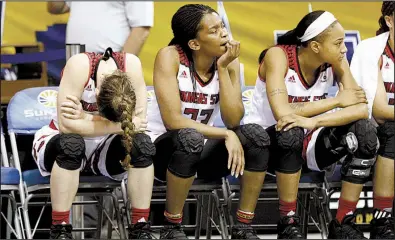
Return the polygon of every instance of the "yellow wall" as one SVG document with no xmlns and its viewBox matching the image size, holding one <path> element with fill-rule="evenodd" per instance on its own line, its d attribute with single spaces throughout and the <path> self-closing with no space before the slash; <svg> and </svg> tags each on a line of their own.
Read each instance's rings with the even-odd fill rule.
<svg viewBox="0 0 395 240">
<path fill-rule="evenodd" d="M 293 3 L 277 2 L 226 2 L 225 5 L 234 38 L 241 42 L 242 49 L 240 59 L 245 67 L 245 77 L 247 85 L 253 85 L 256 79 L 257 59 L 262 49 L 272 44 L 274 40 L 273 30 L 287 30 L 295 27 L 298 22 L 308 11 L 307 2 L 297 2 Z M 55 23 L 66 23 L 68 15 L 54 16 L 46 13 L 46 2 L 7 2 L 6 9 L 4 33 L 4 44 L 16 43 L 35 42 L 35 31 L 44 31 L 49 26 Z M 362 39 L 373 36 L 378 27 L 378 19 L 380 15 L 381 2 L 336 2 L 332 3 L 318 2 L 312 2 L 313 10 L 326 10 L 332 12 L 338 19 L 346 30 L 359 30 Z M 166 46 L 172 37 L 170 22 L 172 16 L 178 8 L 188 2 L 155 2 L 155 25 L 140 56 L 143 66 L 147 84 L 152 84 L 152 72 L 154 60 L 157 52 L 160 48 Z M 201 2 L 211 6 L 216 10 L 216 2 Z"/>
</svg>

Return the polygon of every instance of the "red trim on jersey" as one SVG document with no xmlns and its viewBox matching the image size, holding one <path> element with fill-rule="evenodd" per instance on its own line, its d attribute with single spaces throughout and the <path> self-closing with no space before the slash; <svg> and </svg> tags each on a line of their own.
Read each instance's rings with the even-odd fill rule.
<svg viewBox="0 0 395 240">
<path fill-rule="evenodd" d="M 122 60 L 123 64 L 122 71 L 125 72 L 126 72 L 126 52 L 122 52 L 122 54 L 123 62 Z"/>
<path fill-rule="evenodd" d="M 54 122 L 54 120 L 51 120 L 50 124 L 49 125 L 50 128 L 54 130 L 58 130 Z"/>
<path fill-rule="evenodd" d="M 212 75 L 208 81 L 204 82 L 195 70 L 193 73 L 192 73 L 198 83 L 203 87 L 204 87 L 211 83 L 215 75 L 216 68 L 214 63 L 212 68 L 213 69 L 212 74 Z M 177 49 L 179 55 L 180 63 L 181 64 L 189 68 L 190 67 L 190 63 L 185 53 L 179 45 L 176 45 L 176 49 Z"/>
<path fill-rule="evenodd" d="M 387 56 L 391 58 L 393 62 L 395 62 L 394 57 L 394 55 L 390 47 L 388 41 L 385 48 L 385 51 L 384 51 Z"/>
<path fill-rule="evenodd" d="M 284 52 L 286 56 L 287 60 L 287 70 L 284 75 L 284 80 L 288 72 L 289 64 L 288 54 L 286 48 L 288 46 L 284 45 L 276 45 L 278 46 L 274 46 L 277 47 L 281 48 Z M 259 65 L 258 70 L 258 77 L 261 81 L 266 82 L 266 81 L 260 74 L 260 70 L 261 66 L 264 62 L 264 56 L 263 58 Z"/>
<path fill-rule="evenodd" d="M 84 85 L 84 89 L 88 84 L 92 74 L 93 64 L 94 59 L 93 58 L 93 53 L 87 53 L 86 51 L 85 55 L 86 54 L 89 60 L 89 70 L 87 79 Z"/>
<path fill-rule="evenodd" d="M 294 69 L 297 73 L 301 82 L 306 89 L 310 89 L 317 81 L 317 79 L 316 77 L 313 83 L 314 84 L 309 85 L 309 84 L 305 79 L 303 75 L 301 70 L 299 61 L 298 56 L 298 49 L 295 45 L 294 51 L 295 51 L 293 56 L 295 60 L 295 67 Z"/>
<path fill-rule="evenodd" d="M 303 159 L 307 160 L 307 149 L 308 145 L 311 140 L 313 133 L 318 129 L 314 129 L 312 130 L 304 137 L 303 142 L 303 148 L 302 155 Z"/>
<path fill-rule="evenodd" d="M 181 64 L 189 68 L 190 64 L 188 59 L 185 53 L 179 45 L 176 45 L 176 50 L 178 51 L 180 63 Z"/>
<path fill-rule="evenodd" d="M 37 153 L 41 148 L 44 145 L 45 141 L 42 141 L 39 146 L 40 147 L 36 148 L 36 144 L 42 139 L 49 136 L 50 135 L 44 135 L 42 136 L 38 139 L 37 140 L 33 145 L 33 152 L 34 150 L 33 155 L 34 159 L 37 160 Z"/>
<path fill-rule="evenodd" d="M 383 60 L 383 55 L 381 55 L 379 60 L 380 70 L 382 70 L 384 59 Z"/>
<path fill-rule="evenodd" d="M 198 72 L 195 72 L 193 73 L 198 83 L 203 87 L 208 86 L 206 85 L 210 84 L 213 79 L 215 75 L 215 63 L 212 68 L 213 70 L 212 69 L 212 74 L 209 80 L 205 82 L 201 79 L 201 77 L 196 73 Z"/>
</svg>

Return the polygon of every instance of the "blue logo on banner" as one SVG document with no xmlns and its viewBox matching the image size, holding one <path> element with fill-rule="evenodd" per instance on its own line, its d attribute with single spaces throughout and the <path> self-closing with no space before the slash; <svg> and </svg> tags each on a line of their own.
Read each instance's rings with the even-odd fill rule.
<svg viewBox="0 0 395 240">
<path fill-rule="evenodd" d="M 36 88 L 31 88 L 20 91 L 14 95 L 9 104 L 7 110 L 8 129 L 13 132 L 18 133 L 33 133 L 42 127 L 49 124 L 51 120 L 56 114 L 57 87 L 38 87 Z"/>
</svg>

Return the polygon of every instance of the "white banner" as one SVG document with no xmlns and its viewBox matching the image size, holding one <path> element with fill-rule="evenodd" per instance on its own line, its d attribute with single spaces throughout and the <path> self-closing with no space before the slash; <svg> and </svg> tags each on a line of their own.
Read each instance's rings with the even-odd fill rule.
<svg viewBox="0 0 395 240">
<path fill-rule="evenodd" d="M 224 5 L 222 1 L 217 1 L 217 9 L 218 13 L 222 19 L 226 28 L 228 32 L 230 39 L 233 39 L 230 26 L 229 20 L 227 16 L 226 11 L 224 7 Z"/>
<path fill-rule="evenodd" d="M 2 45 L 3 33 L 4 29 L 4 25 L 5 11 L 5 7 L 6 3 L 5 1 L 1 1 L 0 9 L 1 19 L 1 32 L 0 45 Z"/>
</svg>

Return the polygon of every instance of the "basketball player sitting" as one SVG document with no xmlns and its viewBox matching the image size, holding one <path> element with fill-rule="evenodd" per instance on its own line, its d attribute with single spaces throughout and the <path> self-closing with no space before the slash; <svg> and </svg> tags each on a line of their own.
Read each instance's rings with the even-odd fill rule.
<svg viewBox="0 0 395 240">
<path fill-rule="evenodd" d="M 148 112 L 148 130 L 157 150 L 154 157 L 155 177 L 163 181 L 167 181 L 167 186 L 165 215 L 166 225 L 159 237 L 167 239 L 187 239 L 181 227 L 183 207 L 196 173 L 198 178 L 209 180 L 217 180 L 230 174 L 236 177 L 241 177 L 241 198 L 237 213 L 238 223 L 232 228 L 232 238 L 241 239 L 257 239 L 256 233 L 250 226 L 267 167 L 269 138 L 264 129 L 257 124 L 239 125 L 244 113 L 239 77 L 240 71 L 238 58 L 240 50 L 240 43 L 229 39 L 226 29 L 217 12 L 208 6 L 197 4 L 189 4 L 182 7 L 174 14 L 171 24 L 174 36 L 169 45 L 158 52 L 154 67 L 154 83 L 156 98 Z M 213 123 L 220 110 L 226 128 L 213 127 Z"/>
<path fill-rule="evenodd" d="M 68 60 L 64 69 L 59 89 L 57 103 L 57 115 L 48 126 L 44 127 L 36 133 L 33 145 L 33 155 L 43 176 L 51 175 L 50 186 L 52 209 L 52 224 L 50 234 L 51 239 L 64 239 L 71 238 L 72 227 L 69 221 L 69 211 L 78 188 L 80 171 L 91 172 L 97 175 L 103 175 L 115 180 L 121 180 L 128 176 L 128 193 L 131 198 L 132 206 L 131 217 L 133 225 L 130 229 L 129 237 L 134 239 L 139 238 L 150 238 L 148 221 L 153 182 L 153 170 L 152 157 L 155 152 L 155 148 L 148 135 L 143 133 L 147 125 L 146 114 L 146 102 L 147 94 L 140 61 L 135 55 L 123 53 L 113 53 L 109 47 L 104 55 L 93 53 L 83 53 L 75 55 Z"/>
<path fill-rule="evenodd" d="M 394 228 L 394 221 L 391 215 L 391 210 L 393 206 L 394 196 L 394 132 L 395 130 L 394 119 L 394 18 L 395 2 L 391 1 L 387 1 L 382 4 L 381 10 L 382 14 L 379 21 L 380 27 L 377 33 L 378 36 L 364 40 L 358 46 L 352 60 L 350 68 L 355 79 L 366 92 L 369 103 L 370 114 L 378 124 L 378 137 L 380 141 L 380 145 L 374 171 L 373 186 L 373 206 L 375 210 L 373 214 L 373 218 L 371 222 L 370 239 L 395 239 Z M 352 205 L 354 211 L 357 202 L 355 200 Z"/>
<path fill-rule="evenodd" d="M 343 163 L 342 174 L 343 185 L 337 219 L 342 220 L 342 225 L 335 225 L 331 223 L 332 228 L 336 226 L 336 238 L 346 238 L 363 237 L 362 233 L 355 228 L 350 217 L 343 219 L 347 212 L 345 211 L 349 199 L 358 199 L 359 193 L 347 190 L 349 185 L 362 187 L 368 177 L 358 172 L 368 173 L 374 162 L 374 158 L 377 150 L 377 139 L 375 127 L 366 119 L 368 115 L 365 93 L 358 86 L 352 76 L 345 55 L 347 51 L 344 41 L 345 36 L 344 29 L 331 13 L 323 11 L 314 11 L 304 16 L 295 29 L 278 38 L 278 45 L 265 50 L 261 54 L 260 59 L 259 74 L 254 91 L 252 112 L 244 122 L 251 123 L 257 123 L 264 127 L 269 134 L 271 143 L 270 150 L 269 171 L 274 168 L 277 178 L 279 200 L 280 220 L 278 224 L 278 238 L 301 238 L 299 217 L 295 216 L 298 187 L 302 166 L 306 165 L 312 170 L 321 171 L 333 165 L 343 157 L 347 156 Z M 341 89 L 335 98 L 327 98 L 328 90 L 336 79 Z M 332 111 L 337 108 L 342 110 Z M 333 236 L 334 232 L 329 235 Z"/>
</svg>

